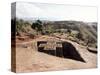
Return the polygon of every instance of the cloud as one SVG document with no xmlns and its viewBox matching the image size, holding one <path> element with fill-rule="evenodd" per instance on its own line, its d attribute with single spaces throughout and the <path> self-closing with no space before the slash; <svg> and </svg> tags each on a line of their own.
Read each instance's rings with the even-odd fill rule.
<svg viewBox="0 0 100 75">
<path fill-rule="evenodd" d="M 97 21 L 97 8 L 95 7 L 78 6 L 66 5 L 51 4 L 47 4 L 35 3 L 18 2 L 17 1 L 16 10 L 16 16 L 19 18 L 37 18 L 35 17 L 40 18 L 46 20 L 71 20 L 86 21 Z"/>
</svg>

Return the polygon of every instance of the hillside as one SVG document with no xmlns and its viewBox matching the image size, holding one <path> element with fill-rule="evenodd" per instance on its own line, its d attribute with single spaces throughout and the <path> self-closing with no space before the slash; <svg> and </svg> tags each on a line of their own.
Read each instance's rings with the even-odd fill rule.
<svg viewBox="0 0 100 75">
<path fill-rule="evenodd" d="M 32 23 L 28 22 L 30 21 L 25 21 L 21 19 L 19 19 L 14 20 L 16 21 L 12 20 L 13 24 L 14 22 L 16 23 L 16 72 L 28 72 L 47 71 L 62 70 L 69 69 L 67 70 L 73 69 L 77 69 L 92 68 L 96 68 L 97 66 L 97 23 L 86 23 L 78 21 L 45 21 L 37 20 Z M 42 41 L 42 44 L 38 44 L 41 43 Z M 15 33 L 15 32 L 11 32 L 14 33 Z M 12 47 L 13 49 L 13 44 Z"/>
<path fill-rule="evenodd" d="M 97 39 L 97 23 L 95 22 L 89 22 L 73 21 L 40 21 L 41 25 L 42 26 L 35 25 L 38 26 L 38 28 L 40 27 L 42 28 L 37 30 L 37 27 L 36 28 L 34 27 L 36 22 L 39 20 L 33 22 L 33 23 L 28 22 L 30 21 L 18 20 L 17 18 L 16 25 L 17 26 L 16 28 L 18 37 L 19 35 L 21 36 L 23 35 L 24 36 L 28 35 L 32 37 L 33 39 L 35 36 L 42 35 L 53 35 L 57 36 L 54 34 L 63 35 L 67 35 L 63 37 L 67 38 L 65 39 L 70 39 L 71 37 L 71 40 L 76 41 L 79 43 L 81 42 L 82 43 L 83 41 L 83 45 L 87 45 L 93 47 L 97 47 L 97 43 L 96 45 Z"/>
</svg>

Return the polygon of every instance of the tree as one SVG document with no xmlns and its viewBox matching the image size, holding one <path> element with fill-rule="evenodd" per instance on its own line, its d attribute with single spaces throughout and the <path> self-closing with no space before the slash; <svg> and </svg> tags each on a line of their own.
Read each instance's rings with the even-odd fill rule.
<svg viewBox="0 0 100 75">
<path fill-rule="evenodd" d="M 38 31 L 42 31 L 42 26 L 43 28 L 42 24 L 43 26 L 42 21 L 38 20 L 34 23 L 33 23 L 31 27 L 34 29 L 36 29 Z"/>
<path fill-rule="evenodd" d="M 66 31 L 70 34 L 71 34 L 71 30 L 69 29 Z"/>
</svg>

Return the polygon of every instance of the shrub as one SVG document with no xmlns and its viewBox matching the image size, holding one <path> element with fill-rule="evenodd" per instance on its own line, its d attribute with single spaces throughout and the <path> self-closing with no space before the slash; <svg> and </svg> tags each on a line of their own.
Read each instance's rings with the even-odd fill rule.
<svg viewBox="0 0 100 75">
<path fill-rule="evenodd" d="M 38 20 L 34 23 L 33 23 L 31 27 L 34 29 L 36 29 L 38 31 L 42 31 L 42 21 Z"/>
<path fill-rule="evenodd" d="M 76 38 L 80 39 L 78 40 L 83 40 L 83 35 L 79 32 L 76 36 Z"/>
</svg>

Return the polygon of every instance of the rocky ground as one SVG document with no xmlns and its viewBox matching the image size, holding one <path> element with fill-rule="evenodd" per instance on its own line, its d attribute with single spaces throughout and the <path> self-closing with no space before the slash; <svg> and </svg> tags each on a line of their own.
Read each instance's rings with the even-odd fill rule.
<svg viewBox="0 0 100 75">
<path fill-rule="evenodd" d="M 30 72 L 45 71 L 63 70 L 79 69 L 92 68 L 96 68 L 97 66 L 97 54 L 95 53 L 89 52 L 87 49 L 87 47 L 77 44 L 79 43 L 73 42 L 69 40 L 62 39 L 51 36 L 47 36 L 43 35 L 45 36 L 41 36 L 32 40 L 33 39 L 23 42 L 17 42 L 16 55 L 16 71 L 19 72 Z M 69 42 L 74 45 L 74 46 L 77 50 L 81 56 L 85 61 L 86 62 L 83 62 L 67 58 L 63 58 L 50 55 L 46 54 L 47 53 L 38 52 L 37 49 L 37 41 L 42 41 L 40 40 L 44 41 L 51 40 L 60 40 Z"/>
</svg>

